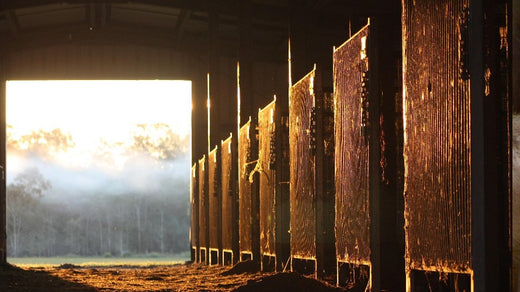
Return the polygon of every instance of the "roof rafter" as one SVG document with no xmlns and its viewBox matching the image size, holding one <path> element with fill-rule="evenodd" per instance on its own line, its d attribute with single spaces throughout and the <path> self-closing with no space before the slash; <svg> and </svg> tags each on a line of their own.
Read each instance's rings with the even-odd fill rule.
<svg viewBox="0 0 520 292">
<path fill-rule="evenodd" d="M 185 35 L 182 41 L 179 41 L 174 33 L 170 30 L 163 30 L 153 29 L 129 23 L 120 23 L 111 21 L 111 25 L 91 31 L 85 27 L 84 22 L 78 22 L 72 25 L 49 27 L 24 32 L 16 41 L 8 41 L 8 35 L 0 35 L 0 41 L 5 49 L 15 51 L 23 49 L 38 48 L 66 44 L 120 44 L 125 43 L 137 45 L 150 46 L 169 48 L 180 51 L 184 51 L 196 53 L 200 55 L 205 55 L 208 41 L 206 32 L 197 34 L 191 33 Z M 263 50 L 255 50 L 254 57 L 262 60 L 271 61 L 281 61 L 285 60 L 283 55 L 278 54 L 275 50 L 278 45 L 275 40 L 263 40 L 262 43 Z M 235 58 L 238 51 L 238 35 L 236 38 L 224 37 L 222 35 L 218 43 L 220 53 L 221 51 L 224 56 Z"/>
<path fill-rule="evenodd" d="M 9 28 L 9 30 L 14 38 L 18 38 L 20 34 L 21 29 L 20 26 L 17 16 L 14 10 L 11 9 L 4 12 L 6 20 L 7 20 Z"/>
<path fill-rule="evenodd" d="M 174 32 L 177 38 L 177 39 L 181 40 L 183 38 L 184 30 L 185 32 L 186 22 L 190 19 L 192 12 L 192 11 L 187 9 L 183 9 L 180 14 L 176 23 L 175 27 Z"/>
</svg>

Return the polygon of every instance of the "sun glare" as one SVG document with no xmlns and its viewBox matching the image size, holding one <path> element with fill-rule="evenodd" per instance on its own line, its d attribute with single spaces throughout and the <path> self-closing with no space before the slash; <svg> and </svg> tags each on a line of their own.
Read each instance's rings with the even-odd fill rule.
<svg viewBox="0 0 520 292">
<path fill-rule="evenodd" d="M 163 124 L 169 126 L 170 130 L 183 139 L 188 139 L 191 129 L 191 81 L 146 80 L 142 81 L 7 81 L 7 124 L 12 127 L 8 129 L 13 140 L 37 131 L 50 132 L 58 128 L 61 134 L 71 136 L 74 144 L 68 151 L 56 151 L 52 154 L 55 161 L 70 168 L 87 168 L 100 159 L 99 152 L 109 152 L 112 156 L 106 165 L 119 168 L 125 163 L 125 153 L 113 145 L 125 145 L 134 143 L 133 138 L 139 125 Z M 19 142 L 19 148 L 26 149 L 32 143 L 46 144 L 47 135 Z M 8 153 L 8 168 L 17 171 L 19 159 Z M 151 140 L 161 139 L 160 134 L 148 129 Z"/>
</svg>

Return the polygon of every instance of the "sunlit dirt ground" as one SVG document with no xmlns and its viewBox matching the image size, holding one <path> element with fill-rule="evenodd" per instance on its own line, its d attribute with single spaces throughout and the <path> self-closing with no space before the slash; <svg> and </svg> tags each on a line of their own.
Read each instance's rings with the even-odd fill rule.
<svg viewBox="0 0 520 292">
<path fill-rule="evenodd" d="M 358 291 L 337 288 L 326 283 L 302 276 L 295 273 L 270 273 L 248 272 L 248 268 L 237 268 L 196 264 L 165 266 L 135 267 L 129 266 L 99 267 L 81 267 L 67 264 L 57 267 L 19 267 L 13 266 L 0 268 L 0 291 L 139 291 Z"/>
</svg>

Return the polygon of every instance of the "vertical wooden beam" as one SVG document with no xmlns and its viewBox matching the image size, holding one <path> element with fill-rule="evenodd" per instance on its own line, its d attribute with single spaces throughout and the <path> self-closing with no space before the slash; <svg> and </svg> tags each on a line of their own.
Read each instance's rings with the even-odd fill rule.
<svg viewBox="0 0 520 292">
<path fill-rule="evenodd" d="M 6 234 L 7 230 L 7 225 L 6 218 L 7 220 L 6 197 L 6 86 L 5 61 L 5 56 L 0 55 L 0 265 L 3 265 L 7 263 L 7 238 Z"/>
<path fill-rule="evenodd" d="M 520 113 L 520 1 L 512 1 L 512 22 L 513 27 L 512 30 L 513 34 L 512 41 L 512 45 L 513 49 L 512 54 L 513 61 L 512 62 L 512 76 L 513 108 L 513 113 Z"/>
<path fill-rule="evenodd" d="M 340 45 L 348 35 L 348 20 L 345 18 L 345 26 L 340 28 L 331 24 L 325 25 L 319 15 L 307 1 L 297 0 L 289 0 L 289 35 L 291 43 L 292 72 L 291 73 L 293 82 L 299 80 L 308 73 L 312 69 L 314 64 L 317 63 L 321 69 L 323 80 L 323 86 L 326 92 L 332 91 L 332 59 L 330 55 L 331 49 L 335 46 Z M 366 23 L 366 18 L 363 18 L 363 27 Z M 322 33 L 323 30 L 328 30 L 327 34 Z"/>
<path fill-rule="evenodd" d="M 238 27 L 239 25 L 239 53 L 238 51 L 240 71 L 238 85 L 240 88 L 240 94 L 238 102 L 239 120 L 238 125 L 239 129 L 244 123 L 248 121 L 248 117 L 255 116 L 257 107 L 254 98 L 254 94 L 252 90 L 253 86 L 253 71 L 252 48 L 252 43 L 254 39 L 254 33 L 252 29 L 252 21 L 251 0 L 243 0 L 239 2 Z"/>
<path fill-rule="evenodd" d="M 370 260 L 371 264 L 370 279 L 371 291 L 380 291 L 381 289 L 381 229 L 381 203 L 380 186 L 381 176 L 379 166 L 381 156 L 380 147 L 380 122 L 379 124 L 381 95 L 379 93 L 381 89 L 378 83 L 379 79 L 379 51 L 378 41 L 381 35 L 380 28 L 377 21 L 371 18 L 370 28 L 367 43 L 367 52 L 369 67 L 369 81 L 368 85 L 369 111 L 369 136 L 368 140 L 369 146 L 369 188 L 370 224 Z"/>
<path fill-rule="evenodd" d="M 236 132 L 235 138 L 232 140 L 236 141 L 233 143 L 238 145 L 238 140 L 240 135 L 241 121 L 241 90 L 240 77 L 241 79 L 240 72 L 240 63 L 241 62 L 237 61 L 236 66 L 236 84 L 237 88 L 236 97 L 237 106 L 236 129 L 233 129 L 234 133 Z"/>
<path fill-rule="evenodd" d="M 238 179 L 241 175 L 242 170 L 238 165 L 238 158 L 240 130 L 241 126 L 249 120 L 249 117 L 256 116 L 255 108 L 256 109 L 253 90 L 253 80 L 252 43 L 254 36 L 252 29 L 252 11 L 251 0 L 241 0 L 239 3 L 238 15 L 237 16 L 239 40 L 237 69 L 236 74 L 237 97 L 236 101 L 237 109 L 236 129 L 233 134 L 233 147 L 234 151 L 233 160 L 233 173 L 235 174 L 233 182 L 235 184 L 236 198 L 239 199 L 239 190 Z M 240 215 L 239 202 L 235 203 L 237 208 L 236 221 L 237 231 L 233 234 L 236 239 L 236 248 L 238 256 L 237 260 L 240 261 L 240 248 L 239 244 L 240 236 L 239 231 L 240 221 Z M 257 262 L 260 258 L 258 241 L 255 241 L 252 236 L 252 258 Z M 258 218 L 252 220 L 252 235 L 257 232 Z M 258 197 L 258 192 L 251 192 L 251 207 L 250 211 L 252 214 L 255 206 L 253 202 L 254 198 L 253 193 Z"/>
<path fill-rule="evenodd" d="M 470 86 L 471 108 L 471 164 L 472 180 L 471 184 L 472 194 L 472 262 L 474 273 L 474 280 L 475 292 L 483 292 L 487 291 L 486 286 L 487 282 L 486 275 L 486 263 L 485 204 L 486 202 L 485 197 L 484 150 L 484 113 L 483 96 L 484 86 L 482 78 L 484 70 L 483 59 L 483 0 L 471 0 L 470 14 L 472 20 L 470 26 L 470 67 L 471 81 Z"/>
<path fill-rule="evenodd" d="M 311 71 L 315 63 L 321 64 L 320 60 L 313 60 L 310 49 L 309 42 L 312 37 L 309 30 L 308 15 L 302 0 L 289 0 L 289 31 L 291 63 L 291 80 L 294 82 L 298 81 L 310 71 Z M 330 50 L 326 52 L 330 53 Z"/>
<path fill-rule="evenodd" d="M 486 250 L 486 211 L 485 205 L 486 201 L 485 184 L 484 157 L 484 105 L 483 98 L 484 86 L 482 77 L 484 72 L 483 55 L 483 0 L 471 0 L 470 14 L 472 20 L 470 26 L 470 67 L 471 81 L 470 86 L 471 108 L 471 164 L 472 180 L 471 184 L 472 196 L 472 262 L 474 273 L 474 292 L 486 292 L 487 281 L 486 275 L 487 271 Z"/>
<path fill-rule="evenodd" d="M 240 211 L 239 207 L 238 186 L 238 177 L 239 173 L 238 160 L 238 145 L 239 133 L 238 129 L 232 136 L 232 153 L 231 161 L 230 186 L 232 194 L 231 195 L 233 199 L 232 204 L 232 224 L 233 228 L 232 233 L 232 246 L 233 254 L 232 265 L 240 261 L 239 231 L 239 225 Z"/>
<path fill-rule="evenodd" d="M 370 176 L 370 216 L 372 223 L 371 237 L 372 287 L 373 291 L 387 290 L 392 291 L 405 291 L 404 234 L 404 222 L 403 217 L 404 209 L 402 168 L 403 159 L 402 152 L 402 127 L 398 126 L 402 108 L 400 94 L 402 87 L 400 83 L 398 66 L 401 54 L 400 43 L 401 36 L 400 29 L 400 15 L 396 14 L 380 15 L 370 19 L 370 31 L 368 48 L 370 77 L 369 85 L 370 93 Z"/>
<path fill-rule="evenodd" d="M 207 150 L 208 156 L 211 151 L 211 123 L 211 92 L 210 88 L 211 88 L 210 82 L 211 78 L 210 77 L 210 73 L 207 73 L 206 83 L 207 85 L 207 91 L 206 89 L 207 95 L 206 107 L 207 109 Z"/>
<path fill-rule="evenodd" d="M 511 283 L 510 228 L 509 224 L 510 208 L 510 192 L 502 185 L 508 162 L 503 161 L 504 151 L 511 151 L 504 148 L 504 139 L 508 139 L 508 134 L 504 135 L 504 131 L 500 115 L 500 110 L 501 103 L 499 74 L 497 58 L 497 8 L 499 7 L 495 1 L 481 0 L 471 0 L 470 5 L 470 66 L 471 128 L 472 214 L 472 262 L 474 274 L 474 291 L 511 291 Z"/>
<path fill-rule="evenodd" d="M 200 65 L 193 62 L 190 67 L 191 67 L 190 78 L 192 82 L 192 128 L 191 132 L 192 134 L 191 138 L 192 152 L 192 164 L 197 163 L 200 158 L 206 153 L 208 153 L 207 124 L 208 119 L 207 116 L 207 87 L 206 68 L 201 68 Z"/>
<path fill-rule="evenodd" d="M 208 117 L 209 121 L 208 128 L 209 133 L 208 150 L 219 144 L 221 136 L 221 117 L 220 112 L 222 103 L 220 93 L 220 81 L 219 83 L 220 71 L 219 32 L 219 15 L 216 13 L 217 9 L 210 4 L 208 12 L 209 19 L 208 26 L 208 66 L 209 64 L 208 73 Z"/>
<path fill-rule="evenodd" d="M 511 1 L 513 6 L 512 9 L 512 44 L 513 50 L 511 51 L 512 57 L 512 89 L 513 95 L 512 102 L 513 114 L 520 114 L 520 1 Z M 513 198 L 513 262 L 513 288 L 517 288 L 513 292 L 520 292 L 520 206 L 520 197 L 516 195 L 520 193 L 520 189 L 514 189 Z M 513 181 L 518 178 L 520 174 L 514 173 Z"/>
</svg>

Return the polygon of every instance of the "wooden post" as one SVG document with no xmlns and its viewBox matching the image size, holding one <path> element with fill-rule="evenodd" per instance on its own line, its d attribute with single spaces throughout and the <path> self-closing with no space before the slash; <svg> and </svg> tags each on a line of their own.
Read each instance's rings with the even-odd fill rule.
<svg viewBox="0 0 520 292">
<path fill-rule="evenodd" d="M 220 75 L 219 64 L 220 60 L 219 43 L 219 16 L 216 11 L 216 7 L 210 6 L 208 12 L 209 17 L 208 26 L 208 86 L 208 146 L 208 152 L 214 145 L 218 145 L 222 137 L 220 137 L 221 119 L 220 110 L 221 112 L 221 106 L 220 85 L 218 79 Z"/>
<path fill-rule="evenodd" d="M 520 113 L 520 1 L 511 1 L 513 6 L 512 9 L 512 35 L 513 33 L 512 42 L 512 46 L 515 51 L 512 52 L 512 59 L 513 57 L 512 66 L 512 82 L 513 90 L 512 88 L 513 96 L 513 113 Z"/>
<path fill-rule="evenodd" d="M 207 116 L 207 92 L 206 94 L 207 84 L 205 70 L 200 70 L 194 63 L 192 71 L 190 74 L 192 83 L 192 115 L 191 119 L 192 123 L 191 135 L 192 159 L 192 164 L 197 163 L 200 158 L 206 153 L 208 153 L 207 126 L 208 117 Z"/>
<path fill-rule="evenodd" d="M 404 222 L 403 215 L 404 211 L 402 165 L 403 161 L 402 150 L 402 129 L 397 121 L 402 114 L 398 109 L 402 109 L 400 95 L 403 85 L 398 83 L 399 77 L 398 63 L 400 54 L 400 48 L 394 46 L 400 37 L 400 15 L 394 14 L 376 16 L 370 19 L 370 28 L 368 48 L 370 75 L 369 83 L 370 141 L 369 165 L 370 185 L 371 249 L 372 279 L 372 291 L 388 290 L 393 291 L 405 291 L 404 254 Z"/>
<path fill-rule="evenodd" d="M 313 60 L 311 54 L 309 46 L 311 35 L 308 28 L 309 24 L 306 18 L 306 11 L 301 0 L 291 0 L 289 3 L 289 29 L 291 67 L 290 76 L 291 80 L 295 81 L 299 80 L 307 74 L 313 68 L 314 63 L 318 62 L 321 64 L 320 60 Z"/>
<path fill-rule="evenodd" d="M 6 216 L 7 211 L 6 206 L 6 87 L 5 64 L 5 60 L 3 56 L 0 56 L 0 142 L 0 213 L 0 265 L 7 264 L 7 238 L 6 234 L 7 228 Z"/>
<path fill-rule="evenodd" d="M 240 89 L 238 100 L 238 109 L 239 115 L 238 128 L 239 128 L 248 121 L 248 117 L 255 116 L 257 109 L 254 98 L 254 93 L 252 92 L 253 84 L 253 78 L 252 43 L 254 36 L 251 23 L 252 21 L 251 0 L 243 0 L 239 2 L 239 13 L 238 17 L 239 25 L 239 50 L 238 54 L 239 60 L 238 80 L 238 85 Z"/>
<path fill-rule="evenodd" d="M 511 85 L 501 83 L 498 67 L 497 40 L 497 14 L 499 5 L 493 1 L 481 0 L 471 0 L 470 5 L 470 64 L 471 88 L 470 86 L 471 106 L 471 166 L 472 178 L 471 183 L 472 197 L 472 261 L 475 292 L 494 291 L 511 291 L 510 208 L 510 188 L 503 186 L 510 162 L 503 154 L 511 149 L 504 149 L 504 140 L 509 139 L 509 134 L 505 131 L 501 115 L 502 99 L 500 91 Z"/>
<path fill-rule="evenodd" d="M 370 249 L 371 275 L 370 279 L 371 291 L 380 291 L 382 287 L 381 284 L 381 232 L 382 228 L 381 217 L 381 202 L 380 183 L 381 179 L 380 166 L 381 151 L 380 144 L 380 125 L 379 121 L 381 96 L 380 95 L 378 67 L 380 63 L 378 41 L 381 34 L 377 22 L 371 23 L 367 43 L 367 51 L 369 67 L 369 81 L 368 85 L 369 111 L 369 172 L 369 195 L 370 217 Z"/>
</svg>

